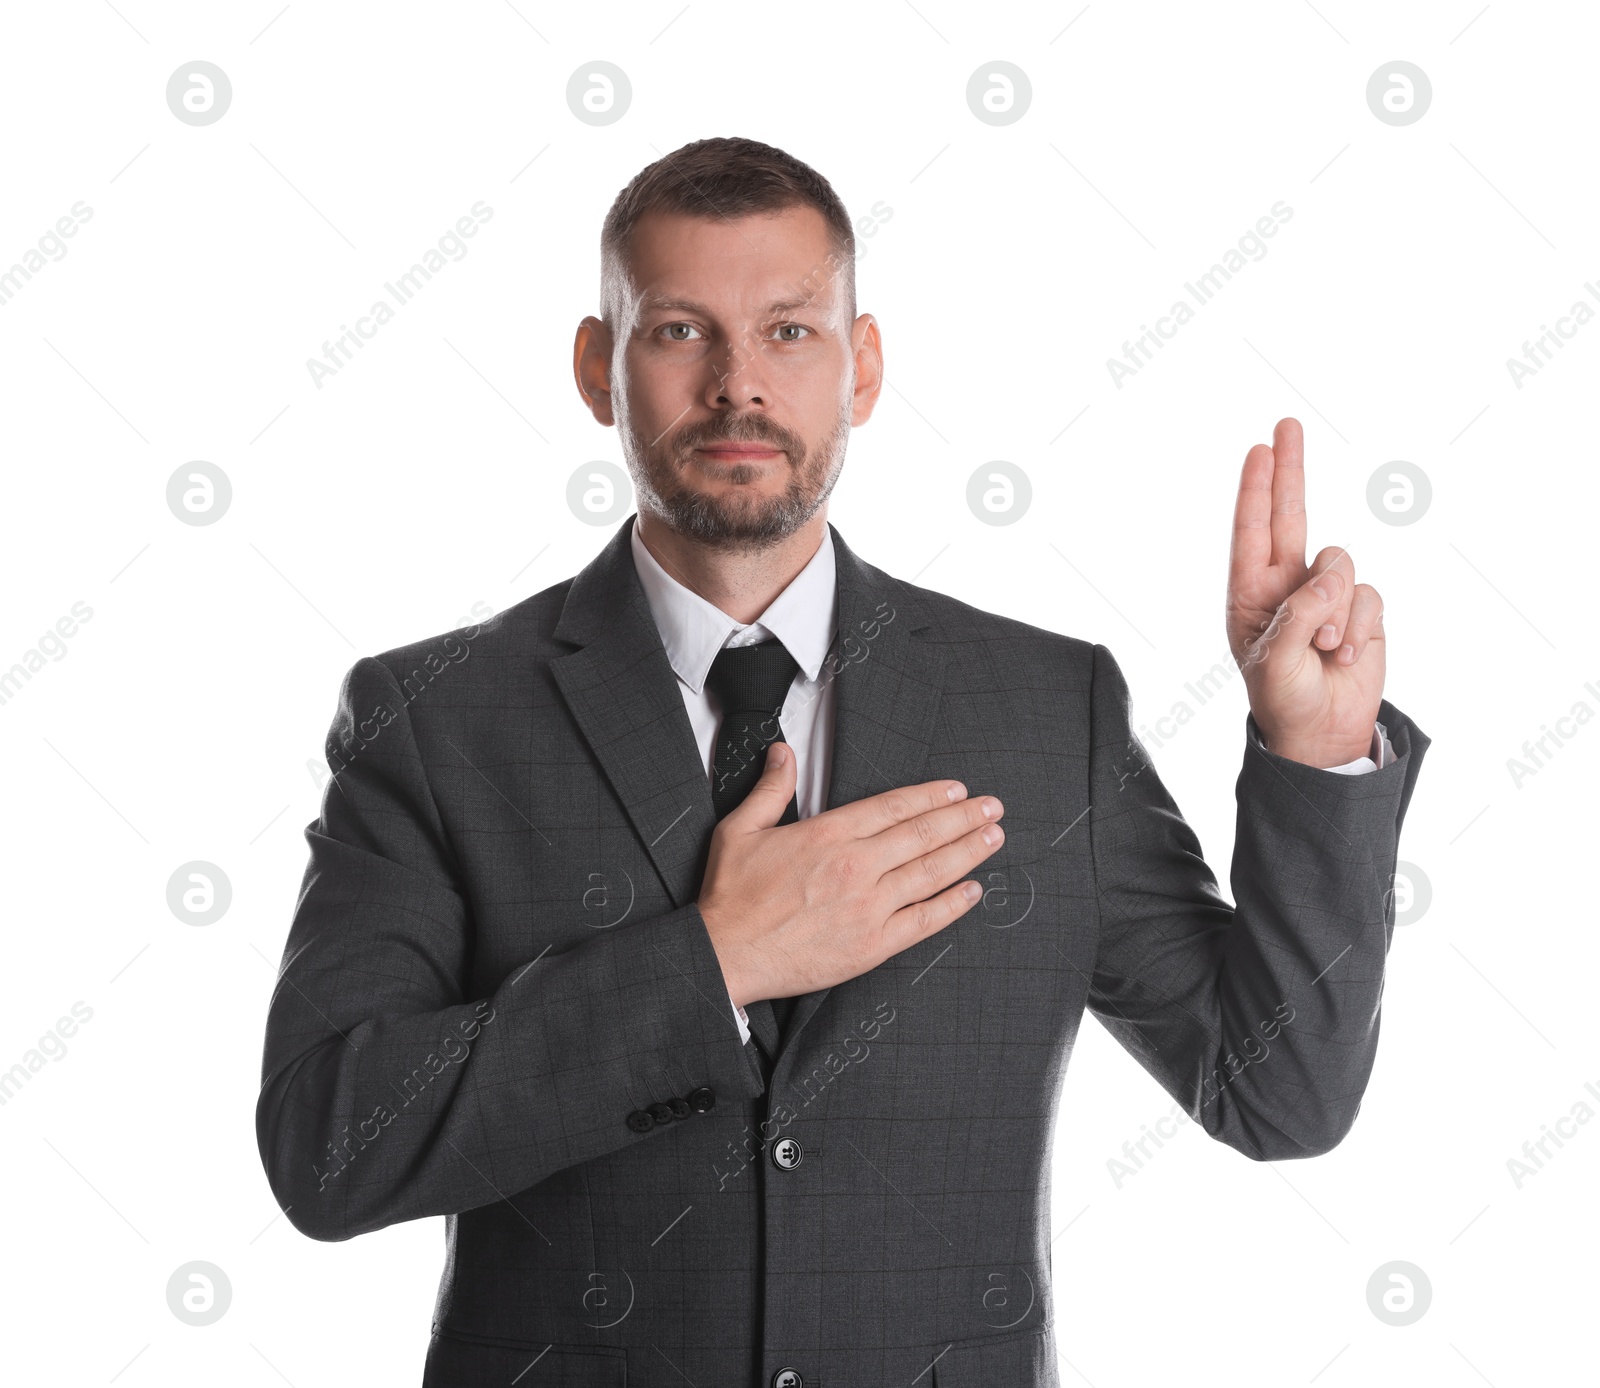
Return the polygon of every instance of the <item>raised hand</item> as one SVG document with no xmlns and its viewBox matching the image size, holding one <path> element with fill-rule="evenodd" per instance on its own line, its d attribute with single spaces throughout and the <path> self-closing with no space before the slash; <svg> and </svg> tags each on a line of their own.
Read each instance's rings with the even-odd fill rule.
<svg viewBox="0 0 1600 1388">
<path fill-rule="evenodd" d="M 1232 537 L 1226 616 L 1229 645 L 1245 680 L 1252 712 L 1271 753 L 1319 767 L 1333 767 L 1370 754 L 1386 669 L 1381 597 L 1371 585 L 1355 583 L 1354 565 L 1346 549 L 1332 545 L 1319 551 L 1312 566 L 1307 567 L 1302 428 L 1297 419 L 1285 418 L 1276 423 L 1273 446 L 1259 444 L 1249 450 L 1242 469 Z"/>
</svg>

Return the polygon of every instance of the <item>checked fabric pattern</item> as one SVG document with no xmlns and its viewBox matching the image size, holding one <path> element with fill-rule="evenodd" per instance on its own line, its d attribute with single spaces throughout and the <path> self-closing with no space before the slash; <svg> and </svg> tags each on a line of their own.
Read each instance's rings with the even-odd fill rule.
<svg viewBox="0 0 1600 1388">
<path fill-rule="evenodd" d="M 798 998 L 769 1073 L 741 1041 L 696 897 L 716 816 L 706 771 L 629 553 L 630 516 L 587 568 L 484 624 L 359 660 L 345 677 L 329 742 L 330 770 L 267 1019 L 256 1133 L 267 1178 L 291 1225 L 318 1240 L 345 1240 L 404 1221 L 442 1216 L 447 1245 L 424 1384 L 766 1385 L 787 1368 L 807 1387 L 1055 1388 L 1058 1327 L 1050 1274 L 1048 1162 L 1062 1081 L 1083 1016 L 1092 1013 L 1207 1133 L 1251 1160 L 1305 1159 L 1329 1151 L 1351 1129 L 1376 1056 L 1399 832 L 1429 738 L 1387 700 L 1379 711 L 1398 759 L 1371 773 L 1347 777 L 1285 760 L 1243 741 L 1229 901 L 1131 728 L 1128 688 L 1108 648 L 984 611 L 893 577 L 856 556 L 831 526 L 838 573 L 837 697 L 828 808 L 925 780 L 952 776 L 1005 801 L 1007 841 L 977 872 L 985 897 L 960 921 L 856 979 Z"/>
</svg>

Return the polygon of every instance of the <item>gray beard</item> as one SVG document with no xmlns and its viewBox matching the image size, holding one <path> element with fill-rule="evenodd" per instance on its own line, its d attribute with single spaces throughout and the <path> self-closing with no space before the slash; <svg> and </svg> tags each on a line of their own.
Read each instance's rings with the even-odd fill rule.
<svg viewBox="0 0 1600 1388">
<path fill-rule="evenodd" d="M 831 494 L 842 468 L 850 430 L 848 400 L 831 434 L 816 448 L 805 452 L 797 465 L 790 454 L 791 477 L 782 494 L 752 505 L 744 497 L 730 504 L 692 489 L 681 480 L 685 469 L 678 465 L 673 455 L 681 440 L 652 447 L 643 441 L 630 422 L 619 431 L 626 459 L 641 507 L 659 516 L 672 531 L 716 551 L 751 552 L 767 549 L 794 534 L 816 514 Z M 717 437 L 778 443 L 770 434 L 737 428 Z M 690 446 L 699 446 L 700 438 L 692 438 Z"/>
</svg>

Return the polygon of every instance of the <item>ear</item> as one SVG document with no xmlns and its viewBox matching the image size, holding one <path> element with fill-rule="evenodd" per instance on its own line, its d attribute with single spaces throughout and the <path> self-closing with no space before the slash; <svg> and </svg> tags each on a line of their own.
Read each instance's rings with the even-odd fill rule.
<svg viewBox="0 0 1600 1388">
<path fill-rule="evenodd" d="M 851 422 L 853 427 L 862 425 L 871 418 L 883 386 L 883 362 L 881 336 L 875 318 L 870 314 L 862 314 L 856 319 L 851 332 L 851 341 L 856 373 L 855 393 L 852 405 Z"/>
<path fill-rule="evenodd" d="M 578 392 L 599 424 L 610 427 L 616 424 L 612 404 L 611 383 L 612 335 L 609 328 L 598 318 L 589 315 L 580 322 L 576 332 L 574 347 L 574 373 Z"/>
</svg>

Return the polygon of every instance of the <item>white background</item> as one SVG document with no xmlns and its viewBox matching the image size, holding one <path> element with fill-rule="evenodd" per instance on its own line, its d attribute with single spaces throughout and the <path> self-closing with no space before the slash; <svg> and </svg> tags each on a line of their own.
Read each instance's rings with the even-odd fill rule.
<svg viewBox="0 0 1600 1388">
<path fill-rule="evenodd" d="M 860 305 L 882 324 L 889 389 L 853 445 L 829 515 L 859 554 L 897 575 L 1114 650 L 1148 726 L 1226 653 L 1221 609 L 1234 488 L 1243 454 L 1288 413 L 1306 424 L 1310 550 L 1341 543 L 1386 600 L 1390 697 L 1433 738 L 1400 847 L 1433 884 L 1430 908 L 1395 932 L 1377 1064 L 1353 1133 L 1314 1161 L 1258 1166 L 1188 1125 L 1119 1190 L 1106 1163 L 1173 1105 L 1094 1021 L 1086 1022 L 1062 1098 L 1051 1188 L 1062 1383 L 1539 1383 L 1591 1373 L 1598 1124 L 1587 1123 L 1518 1189 L 1506 1161 L 1600 1088 L 1594 1009 L 1594 721 L 1518 786 L 1507 761 L 1578 701 L 1600 710 L 1591 565 L 1597 324 L 1518 388 L 1505 363 L 1598 283 L 1593 6 L 1458 3 L 962 5 L 943 0 L 791 6 L 184 5 L 76 0 L 8 9 L 0 111 L 6 129 L 0 267 L 20 259 L 80 199 L 94 214 L 0 309 L 5 457 L 3 669 L 81 601 L 94 614 L 0 710 L 9 925 L 0 994 L 0 1070 L 21 1061 L 76 1000 L 94 1015 L 3 1107 L 8 1378 L 133 1385 L 416 1382 L 443 1252 L 438 1219 L 319 1245 L 280 1218 L 257 1159 L 253 1122 L 264 1017 L 318 806 L 317 764 L 341 675 L 356 659 L 502 609 L 580 569 L 609 536 L 567 510 L 566 481 L 580 463 L 622 455 L 579 404 L 570 372 L 572 330 L 596 306 L 599 227 L 613 196 L 646 163 L 693 138 L 740 133 L 783 146 L 827 175 L 857 218 L 890 208 L 861 239 Z M 1226 887 L 1246 703 L 1237 679 L 1173 736 L 1145 743 Z M 318 390 L 304 364 L 480 199 L 494 218 L 360 354 Z M 1293 219 L 1138 375 L 1116 386 L 1105 364 L 1280 199 Z M 964 502 L 968 476 L 1000 458 L 1029 474 L 1033 505 L 1013 526 L 980 525 Z M 168 76 L 198 58 L 230 75 L 233 104 L 213 126 L 183 125 L 165 105 Z M 568 76 L 598 58 L 630 74 L 632 107 L 612 126 L 583 125 L 566 106 Z M 181 525 L 165 505 L 168 476 L 196 459 L 226 471 L 234 500 L 214 526 Z M 1367 109 L 1368 76 L 1395 58 L 1423 67 L 1434 90 L 1424 119 L 1394 128 Z M 168 1277 L 192 1259 L 223 1268 L 234 1300 L 220 1322 L 194 1329 L 167 1310 Z M 234 900 L 216 925 L 196 928 L 167 909 L 167 878 L 190 859 L 222 867 Z M 1011 126 L 985 125 L 966 106 L 968 77 L 997 58 L 1030 75 L 1032 106 Z M 1396 459 L 1428 474 L 1434 502 L 1414 525 L 1386 525 L 1366 505 L 1368 477 Z M 1394 1259 L 1422 1268 L 1433 1290 L 1427 1315 L 1396 1329 L 1368 1309 L 1367 1280 Z"/>
</svg>

